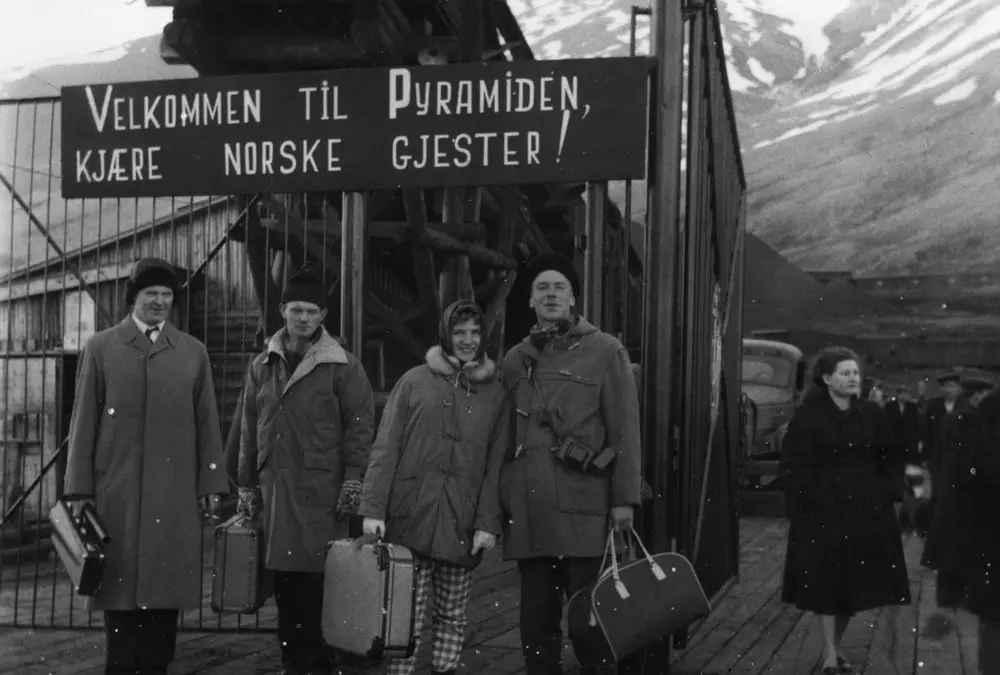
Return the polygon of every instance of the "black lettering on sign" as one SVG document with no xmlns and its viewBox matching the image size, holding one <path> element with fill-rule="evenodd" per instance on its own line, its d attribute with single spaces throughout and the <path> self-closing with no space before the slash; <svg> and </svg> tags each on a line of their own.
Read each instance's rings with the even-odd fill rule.
<svg viewBox="0 0 1000 675">
<path fill-rule="evenodd" d="M 64 197 L 120 197 L 242 194 L 261 191 L 326 191 L 625 179 L 645 176 L 648 58 L 625 58 L 304 72 L 65 87 L 62 100 L 63 192 Z"/>
</svg>

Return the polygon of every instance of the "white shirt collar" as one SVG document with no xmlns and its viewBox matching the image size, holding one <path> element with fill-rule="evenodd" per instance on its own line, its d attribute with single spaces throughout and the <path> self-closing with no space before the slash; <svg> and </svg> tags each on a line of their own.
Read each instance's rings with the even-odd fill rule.
<svg viewBox="0 0 1000 675">
<path fill-rule="evenodd" d="M 158 324 L 150 325 L 142 321 L 133 313 L 131 316 L 141 333 L 145 334 L 148 329 L 155 328 L 157 332 L 151 337 L 151 341 L 155 342 L 159 335 L 161 333 L 166 322 L 164 320 Z"/>
</svg>

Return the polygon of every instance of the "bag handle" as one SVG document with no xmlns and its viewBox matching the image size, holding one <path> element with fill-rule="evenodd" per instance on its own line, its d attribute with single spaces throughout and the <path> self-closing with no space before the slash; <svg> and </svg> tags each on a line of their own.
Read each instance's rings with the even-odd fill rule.
<svg viewBox="0 0 1000 675">
<path fill-rule="evenodd" d="M 620 568 L 617 560 L 616 549 L 614 541 L 615 532 L 613 529 L 608 536 L 600 570 L 599 579 L 609 570 L 614 580 L 616 590 L 622 599 L 626 599 L 631 596 L 620 576 Z M 634 530 L 630 529 L 626 532 L 634 538 L 648 563 L 653 574 L 657 581 L 662 581 L 666 578 L 666 574 L 647 549 L 639 536 Z"/>
</svg>

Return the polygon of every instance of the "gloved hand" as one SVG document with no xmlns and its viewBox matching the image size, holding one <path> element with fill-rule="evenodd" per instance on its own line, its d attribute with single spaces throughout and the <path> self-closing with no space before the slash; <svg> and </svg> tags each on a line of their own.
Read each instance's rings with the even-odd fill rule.
<svg viewBox="0 0 1000 675">
<path fill-rule="evenodd" d="M 238 495 L 237 512 L 249 520 L 253 519 L 262 512 L 260 501 L 259 491 L 254 488 L 244 488 L 242 487 L 238 489 Z"/>
<path fill-rule="evenodd" d="M 363 534 L 368 535 L 372 535 L 382 537 L 385 531 L 385 524 L 384 520 L 372 518 L 364 518 L 362 526 Z"/>
<path fill-rule="evenodd" d="M 199 504 L 203 520 L 214 524 L 221 521 L 221 497 L 217 494 L 213 494 L 202 497 Z"/>
<path fill-rule="evenodd" d="M 362 488 L 361 482 L 356 480 L 346 480 L 342 483 L 337 508 L 337 518 L 342 519 L 347 516 L 358 514 L 357 513 L 360 503 Z"/>
<path fill-rule="evenodd" d="M 491 533 L 479 530 L 476 530 L 474 534 L 471 551 L 471 555 L 475 555 L 480 551 L 488 551 L 494 547 L 496 543 L 496 536 Z"/>
<path fill-rule="evenodd" d="M 616 532 L 627 531 L 632 530 L 634 522 L 634 508 L 630 506 L 616 506 L 611 508 L 611 518 L 613 527 Z"/>
<path fill-rule="evenodd" d="M 88 505 L 96 509 L 95 501 L 93 497 L 81 497 L 70 500 L 70 510 L 74 518 L 80 518 L 84 507 Z"/>
</svg>

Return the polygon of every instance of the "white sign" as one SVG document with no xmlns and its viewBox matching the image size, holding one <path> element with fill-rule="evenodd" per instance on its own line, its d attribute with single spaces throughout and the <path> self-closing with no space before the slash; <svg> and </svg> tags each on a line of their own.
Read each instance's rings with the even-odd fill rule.
<svg viewBox="0 0 1000 675">
<path fill-rule="evenodd" d="M 96 331 L 96 321 L 97 317 L 96 306 L 90 294 L 84 291 L 79 291 L 65 294 L 63 321 L 63 349 L 67 351 L 81 351 L 89 338 L 93 336 Z"/>
</svg>

